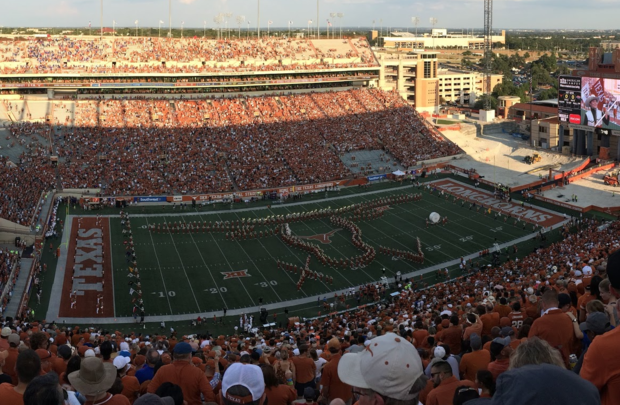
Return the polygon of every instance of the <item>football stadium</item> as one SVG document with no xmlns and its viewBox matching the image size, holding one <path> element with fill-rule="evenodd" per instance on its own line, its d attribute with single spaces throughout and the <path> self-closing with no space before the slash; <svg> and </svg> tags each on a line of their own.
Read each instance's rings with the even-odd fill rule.
<svg viewBox="0 0 620 405">
<path fill-rule="evenodd" d="M 517 151 L 512 143 L 463 134 L 453 125 L 443 128 L 396 92 L 380 88 L 380 62 L 367 38 L 359 35 L 333 39 L 275 36 L 244 38 L 37 35 L 0 36 L 0 261 L 2 321 L 0 367 L 12 384 L 0 384 L 0 399 L 19 394 L 12 404 L 36 403 L 33 385 L 45 383 L 40 376 L 25 377 L 25 361 L 38 361 L 53 385 L 62 384 L 66 397 L 58 403 L 159 403 L 170 396 L 190 404 L 218 403 L 263 405 L 265 391 L 270 405 L 298 403 L 352 404 L 367 396 L 406 403 L 447 404 L 457 397 L 504 396 L 499 387 L 528 365 L 530 378 L 551 378 L 571 387 L 561 394 L 585 403 L 615 403 L 620 393 L 599 371 L 614 341 L 620 285 L 618 208 L 603 202 L 610 196 L 571 187 L 586 176 L 615 167 L 616 162 L 580 157 L 564 159 L 542 155 L 554 163 L 523 170 L 520 163 L 502 165 L 490 160 L 490 141 Z M 372 359 L 384 364 L 400 387 L 398 393 L 373 372 Z M 178 388 L 178 394 L 159 392 L 164 383 Z M 238 372 L 236 363 L 262 365 Z M 187 362 L 197 367 L 180 372 Z M 199 390 L 187 381 L 196 377 Z"/>
</svg>

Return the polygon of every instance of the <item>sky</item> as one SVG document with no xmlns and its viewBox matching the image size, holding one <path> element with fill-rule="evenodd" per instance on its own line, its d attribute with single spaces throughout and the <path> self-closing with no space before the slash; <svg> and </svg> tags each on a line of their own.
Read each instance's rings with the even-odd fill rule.
<svg viewBox="0 0 620 405">
<path fill-rule="evenodd" d="M 319 0 L 319 24 L 324 30 L 330 13 L 343 13 L 342 19 L 332 19 L 332 25 L 347 27 L 372 26 L 374 19 L 376 29 L 392 27 L 409 27 L 413 30 L 411 17 L 419 17 L 419 28 L 428 28 L 430 18 L 437 18 L 436 28 L 461 29 L 483 29 L 483 0 Z M 496 28 L 557 29 L 617 29 L 617 17 L 620 12 L 620 0 L 495 0 L 492 26 Z M 258 2 L 260 2 L 261 26 L 266 27 L 269 20 L 273 21 L 272 27 L 286 27 L 289 21 L 293 22 L 292 27 L 304 28 L 311 19 L 316 26 L 317 0 L 172 0 L 172 27 L 177 28 L 203 28 L 205 20 L 208 28 L 215 28 L 214 18 L 220 13 L 233 13 L 228 19 L 228 27 L 238 27 L 237 16 L 245 16 L 242 27 L 256 27 Z M 93 27 L 99 27 L 100 15 L 100 0 L 27 0 L 4 2 L 0 16 L 0 27 L 87 27 L 90 20 Z M 103 25 L 110 27 L 115 20 L 117 27 L 133 27 L 137 19 L 139 27 L 157 27 L 162 20 L 162 27 L 168 27 L 168 12 L 169 0 L 103 0 Z"/>
</svg>

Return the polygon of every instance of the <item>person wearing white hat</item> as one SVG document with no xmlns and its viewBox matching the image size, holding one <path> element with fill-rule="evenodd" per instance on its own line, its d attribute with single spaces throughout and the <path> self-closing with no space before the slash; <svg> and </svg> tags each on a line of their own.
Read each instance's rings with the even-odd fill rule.
<svg viewBox="0 0 620 405">
<path fill-rule="evenodd" d="M 12 331 L 10 327 L 5 327 L 1 329 L 0 338 L 0 351 L 4 351 L 9 349 L 10 346 L 8 340 L 9 335 L 11 335 Z"/>
<path fill-rule="evenodd" d="M 114 358 L 113 364 L 116 368 L 118 377 L 121 379 L 123 387 L 121 394 L 122 395 L 128 398 L 131 403 L 132 403 L 137 399 L 140 392 L 140 384 L 138 380 L 135 376 L 130 376 L 126 373 L 131 369 L 130 358 L 123 356 L 118 356 Z"/>
<path fill-rule="evenodd" d="M 222 381 L 221 393 L 222 397 L 221 405 L 262 405 L 266 399 L 264 378 L 262 370 L 258 366 L 248 364 L 234 363 L 228 367 Z"/>
<path fill-rule="evenodd" d="M 609 125 L 610 119 L 608 113 L 603 111 L 604 102 L 599 99 L 596 95 L 592 95 L 586 99 L 585 106 L 586 113 L 583 119 L 582 125 L 585 125 L 593 127 L 601 124 L 601 120 L 605 125 Z"/>
<path fill-rule="evenodd" d="M 354 354 L 345 354 L 340 360 L 338 367 L 338 375 L 342 382 L 353 387 L 354 399 L 362 405 L 381 405 L 390 400 L 396 400 L 402 405 L 415 405 L 419 403 L 419 394 L 426 387 L 427 379 L 423 372 L 422 361 L 415 347 L 405 339 L 393 333 L 386 334 L 371 340 L 364 351 Z"/>
</svg>

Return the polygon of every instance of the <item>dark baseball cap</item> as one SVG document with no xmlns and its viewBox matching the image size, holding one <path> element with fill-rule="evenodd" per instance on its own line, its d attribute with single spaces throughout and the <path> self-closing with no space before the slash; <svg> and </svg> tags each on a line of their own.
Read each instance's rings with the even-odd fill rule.
<svg viewBox="0 0 620 405">
<path fill-rule="evenodd" d="M 587 316 L 586 321 L 580 324 L 580 329 L 583 331 L 590 331 L 597 335 L 600 335 L 605 333 L 610 322 L 608 317 L 605 313 L 601 312 L 593 312 Z"/>
<path fill-rule="evenodd" d="M 177 354 L 188 354 L 192 352 L 192 348 L 190 344 L 185 342 L 180 342 L 175 345 L 174 349 L 174 353 Z"/>
</svg>

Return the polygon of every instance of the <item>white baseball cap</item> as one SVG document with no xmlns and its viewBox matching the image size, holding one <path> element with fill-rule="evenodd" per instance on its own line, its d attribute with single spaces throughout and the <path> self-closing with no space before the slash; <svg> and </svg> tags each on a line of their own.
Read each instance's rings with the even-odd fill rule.
<svg viewBox="0 0 620 405">
<path fill-rule="evenodd" d="M 258 400 L 263 396 L 265 388 L 265 384 L 262 371 L 258 366 L 254 365 L 237 363 L 234 363 L 227 368 L 222 381 L 222 389 L 223 397 L 228 400 L 237 404 L 244 404 Z M 227 396 L 228 388 L 239 385 L 240 385 L 246 388 L 250 391 L 251 395 L 241 398 L 234 396 Z"/>
<path fill-rule="evenodd" d="M 338 375 L 343 383 L 356 387 L 370 389 L 382 395 L 399 400 L 409 400 L 414 398 L 416 394 L 409 393 L 414 383 L 423 373 L 422 361 L 415 347 L 405 339 L 393 333 L 386 334 L 371 340 L 364 350 L 358 353 L 347 353 L 341 359 L 338 365 Z"/>
<path fill-rule="evenodd" d="M 126 368 L 130 361 L 131 360 L 127 357 L 123 356 L 118 356 L 114 358 L 113 364 L 117 369 L 118 370 L 122 370 Z"/>
</svg>

